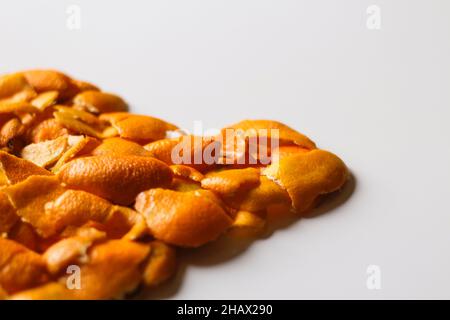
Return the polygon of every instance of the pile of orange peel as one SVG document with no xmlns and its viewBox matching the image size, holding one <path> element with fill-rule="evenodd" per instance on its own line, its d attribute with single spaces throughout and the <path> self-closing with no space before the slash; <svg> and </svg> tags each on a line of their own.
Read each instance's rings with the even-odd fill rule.
<svg viewBox="0 0 450 320">
<path fill-rule="evenodd" d="M 257 134 L 259 129 L 278 129 L 279 144 L 270 152 L 278 159 L 269 163 L 191 163 L 175 164 L 171 156 L 173 148 L 186 136 L 170 137 L 169 133 L 178 130 L 177 126 L 154 117 L 129 113 L 127 103 L 117 95 L 103 92 L 97 87 L 53 70 L 32 70 L 0 76 L 0 299 L 103 299 L 122 298 L 142 287 L 155 289 L 175 274 L 177 269 L 177 248 L 193 248 L 201 246 L 233 231 L 240 230 L 245 234 L 256 235 L 267 227 L 268 221 L 286 213 L 300 216 L 314 208 L 323 195 L 339 190 L 349 177 L 345 164 L 335 155 L 320 149 L 307 137 L 282 123 L 266 120 L 246 120 L 227 127 Z M 69 266 L 79 267 L 79 285 L 75 288 L 68 286 Z M 217 136 L 201 137 L 202 143 L 196 147 L 203 149 L 224 135 L 222 130 Z M 239 137 L 245 145 L 251 138 L 250 134 Z"/>
</svg>

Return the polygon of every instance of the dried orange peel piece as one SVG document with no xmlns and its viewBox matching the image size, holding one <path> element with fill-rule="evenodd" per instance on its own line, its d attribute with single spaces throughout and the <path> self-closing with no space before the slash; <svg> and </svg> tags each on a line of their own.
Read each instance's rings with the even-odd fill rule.
<svg viewBox="0 0 450 320">
<path fill-rule="evenodd" d="M 19 73 L 14 74 L 6 75 L 0 77 L 0 101 L 7 101 L 12 102 L 25 101 L 35 97 L 36 96 L 36 92 L 23 75 Z"/>
<path fill-rule="evenodd" d="M 14 149 L 15 145 L 14 146 L 14 141 L 22 135 L 23 135 L 25 127 L 24 126 L 18 118 L 13 118 L 9 120 L 3 125 L 3 126 L 0 131 L 0 145 L 1 147 L 5 147 L 10 149 Z"/>
<path fill-rule="evenodd" d="M 36 165 L 29 161 L 16 157 L 5 152 L 0 151 L 0 185 L 12 185 L 16 183 L 20 182 L 31 176 L 52 175 L 50 172 Z"/>
<path fill-rule="evenodd" d="M 225 231 L 232 223 L 231 219 L 218 203 L 196 191 L 188 192 L 182 192 L 160 189 L 152 189 L 142 193 L 137 197 L 136 204 L 136 209 L 143 214 L 146 220 L 152 234 L 158 239 L 171 244 L 184 247 L 197 247 L 215 239 Z"/>
<path fill-rule="evenodd" d="M 34 251 L 39 252 L 43 250 L 47 247 L 47 244 L 42 242 L 40 237 L 37 234 L 34 228 L 29 224 L 25 222 L 19 220 L 12 228 L 7 234 L 7 238 L 16 242 L 23 245 L 29 249 Z"/>
<path fill-rule="evenodd" d="M 51 91 L 43 92 L 38 95 L 32 100 L 31 99 L 31 104 L 32 106 L 37 108 L 41 111 L 43 111 L 47 108 L 55 104 L 59 95 L 58 91 L 52 90 L 54 91 Z"/>
<path fill-rule="evenodd" d="M 264 231 L 267 224 L 265 218 L 258 214 L 246 211 L 238 211 L 235 216 L 230 232 L 232 235 L 245 236 L 254 236 L 260 234 Z"/>
<path fill-rule="evenodd" d="M 69 130 L 62 125 L 55 119 L 51 118 L 52 119 L 47 119 L 40 122 L 33 127 L 29 133 L 29 138 L 30 142 L 35 143 L 42 142 L 48 140 L 52 140 L 64 135 L 69 135 Z"/>
<path fill-rule="evenodd" d="M 65 152 L 59 159 L 51 170 L 52 172 L 57 173 L 65 163 L 66 163 L 78 156 L 88 154 L 99 144 L 99 141 L 94 138 L 87 136 L 68 136 L 67 142 L 70 147 Z"/>
<path fill-rule="evenodd" d="M 93 150 L 91 154 L 95 156 L 102 155 L 121 155 L 144 156 L 152 156 L 151 152 L 146 149 L 140 145 L 136 143 L 122 138 L 117 137 L 113 137 L 102 140 L 101 144 Z"/>
<path fill-rule="evenodd" d="M 165 138 L 168 131 L 176 130 L 179 128 L 174 125 L 157 118 L 143 115 L 135 115 L 127 113 L 119 112 L 110 114 L 104 114 L 99 118 L 109 121 L 117 130 L 120 137 L 141 143 L 146 143 Z"/>
<path fill-rule="evenodd" d="M 74 97 L 74 106 L 95 113 L 120 112 L 127 111 L 128 109 L 127 103 L 120 97 L 116 95 L 108 93 L 101 92 L 97 90 L 89 90 L 81 93 Z"/>
<path fill-rule="evenodd" d="M 23 181 L 11 186 L 4 188 L 3 191 L 8 197 L 16 211 L 16 214 L 21 217 L 22 221 L 27 222 L 34 226 L 39 234 L 45 237 L 50 235 L 48 230 L 48 219 L 53 218 L 47 216 L 45 207 L 47 203 L 55 199 L 59 196 L 64 193 L 64 189 L 57 178 L 53 176 L 31 176 Z"/>
<path fill-rule="evenodd" d="M 185 179 L 196 182 L 200 182 L 204 179 L 204 175 L 195 169 L 191 167 L 182 165 L 171 165 L 170 167 L 175 177 Z"/>
<path fill-rule="evenodd" d="M 211 190 L 223 196 L 227 197 L 234 196 L 236 193 L 243 192 L 258 186 L 260 183 L 260 170 L 255 168 L 246 168 L 244 169 L 233 169 L 217 171 L 212 171 L 206 174 L 204 179 L 201 180 L 201 184 L 203 188 Z"/>
<path fill-rule="evenodd" d="M 342 187 L 348 177 L 348 171 L 342 160 L 332 153 L 322 150 L 317 149 L 306 153 L 298 153 L 281 159 L 279 163 L 275 163 L 265 169 L 264 174 L 278 183 L 285 188 L 292 200 L 293 207 L 300 213 L 311 209 L 318 196 L 335 191 Z"/>
<path fill-rule="evenodd" d="M 85 122 L 72 112 L 58 111 L 53 114 L 57 122 L 62 126 L 70 130 L 79 134 L 83 134 L 98 138 L 102 138 L 102 133 L 96 128 L 92 125 Z"/>
<path fill-rule="evenodd" d="M 170 185 L 172 178 L 172 172 L 168 166 L 162 162 L 156 159 L 148 157 L 128 156 L 115 156 L 106 155 L 102 156 L 96 156 L 79 158 L 65 164 L 58 173 L 59 179 L 70 188 L 83 190 L 99 196 L 118 204 L 129 205 L 133 203 L 136 197 L 140 192 L 151 188 Z"/>
<path fill-rule="evenodd" d="M 278 130 L 278 136 L 280 144 L 287 143 L 292 143 L 307 149 L 315 149 L 316 147 L 315 143 L 309 139 L 309 138 L 284 124 L 277 121 L 269 120 L 244 120 L 233 125 L 227 127 L 223 129 L 221 134 L 225 136 L 226 134 L 226 129 L 242 130 L 244 138 L 255 137 L 264 137 L 271 138 L 271 130 L 274 129 Z"/>
<path fill-rule="evenodd" d="M 225 197 L 224 200 L 228 206 L 240 210 L 255 212 L 263 211 L 274 205 L 283 204 L 290 204 L 291 200 L 287 192 L 276 183 L 264 176 L 259 177 L 259 182 L 258 186 L 237 194 L 233 194 L 228 197 Z"/>
<path fill-rule="evenodd" d="M 26 113 L 35 113 L 39 111 L 39 109 L 27 102 L 1 102 L 0 100 L 0 114 L 15 113 L 21 113 L 19 112 Z"/>
<path fill-rule="evenodd" d="M 77 233 L 77 235 L 63 239 L 49 247 L 42 256 L 47 266 L 47 270 L 54 275 L 59 273 L 70 264 L 86 262 L 88 258 L 88 249 L 96 242 L 106 239 L 106 235 L 105 233 L 94 228 L 82 228 Z"/>
<path fill-rule="evenodd" d="M 6 194 L 1 191 L 0 192 L 0 237 L 5 236 L 6 236 L 11 229 L 16 223 L 19 219 L 19 217 L 17 216 L 14 208 L 10 202 L 9 199 Z"/>
<path fill-rule="evenodd" d="M 48 280 L 48 276 L 45 262 L 41 256 L 14 241 L 6 239 L 0 238 L 0 285 L 3 289 L 10 294 L 21 290 L 41 284 Z"/>
<path fill-rule="evenodd" d="M 52 70 L 30 70 L 22 73 L 26 80 L 33 88 L 37 93 L 40 93 L 50 91 L 57 91 L 61 98 L 65 99 L 69 98 L 73 96 L 79 91 L 78 87 L 74 84 L 68 76 L 60 72 Z"/>
<path fill-rule="evenodd" d="M 61 157 L 68 147 L 68 136 L 62 136 L 55 139 L 28 145 L 22 149 L 21 153 L 21 157 L 26 160 L 30 161 L 39 166 L 45 168 L 55 163 Z"/>
<path fill-rule="evenodd" d="M 48 201 L 45 205 L 45 214 L 46 220 L 42 222 L 40 228 L 37 225 L 36 228 L 42 232 L 48 237 L 59 233 L 65 228 L 69 226 L 80 226 L 89 221 L 95 221 L 104 224 L 105 231 L 109 231 L 108 234 L 122 235 L 131 229 L 135 221 L 136 214 L 130 209 L 126 209 L 122 211 L 104 199 L 89 193 L 82 191 L 69 189 L 52 201 Z"/>
<path fill-rule="evenodd" d="M 151 252 L 147 260 L 145 268 L 143 272 L 143 280 L 145 285 L 151 287 L 156 286 L 160 284 L 170 278 L 175 272 L 177 264 L 176 257 L 176 253 L 175 249 L 161 241 L 150 241 Z"/>
</svg>

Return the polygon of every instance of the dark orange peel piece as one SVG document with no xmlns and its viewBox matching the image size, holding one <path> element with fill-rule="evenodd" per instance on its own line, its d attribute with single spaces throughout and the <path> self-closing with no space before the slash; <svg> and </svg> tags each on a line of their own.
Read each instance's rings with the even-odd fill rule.
<svg viewBox="0 0 450 320">
<path fill-rule="evenodd" d="M 164 282 L 174 275 L 177 266 L 176 255 L 176 250 L 172 247 L 160 241 L 153 241 L 150 243 L 151 251 L 146 263 L 145 268 L 143 272 L 143 281 L 146 286 L 153 287 L 158 285 Z"/>
<path fill-rule="evenodd" d="M 15 208 L 12 205 L 9 200 L 9 199 L 6 194 L 1 191 L 0 192 L 0 237 L 8 234 L 8 233 L 11 229 L 16 223 L 19 219 L 19 218 L 16 214 Z"/>
</svg>

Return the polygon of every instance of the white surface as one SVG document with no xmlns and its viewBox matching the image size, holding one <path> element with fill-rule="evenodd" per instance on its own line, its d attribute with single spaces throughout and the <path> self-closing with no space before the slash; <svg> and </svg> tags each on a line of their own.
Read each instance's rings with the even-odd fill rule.
<svg viewBox="0 0 450 320">
<path fill-rule="evenodd" d="M 248 0 L 232 1 L 203 0 L 177 1 L 8 1 L 0 0 L 0 73 L 30 68 L 51 68 L 61 69 L 76 77 L 94 82 L 106 90 L 122 94 L 133 106 L 133 111 L 157 116 L 191 129 L 194 120 L 203 120 L 205 127 L 220 127 L 243 118 L 272 118 L 280 120 L 310 136 L 321 147 L 335 152 L 345 160 L 357 179 L 356 189 L 348 201 L 329 213 L 313 219 L 304 219 L 262 241 L 258 241 L 237 257 L 212 266 L 188 266 L 180 287 L 171 298 L 450 298 L 450 148 L 450 2 L 444 0 L 400 1 L 356 0 L 285 1 Z M 372 264 L 379 265 L 382 273 L 382 290 L 366 289 L 366 267 Z M 69 4 L 80 4 L 82 21 L 81 30 L 66 29 L 66 9 Z M 382 17 L 381 30 L 367 30 L 366 25 L 366 8 L 372 4 L 380 5 Z"/>
</svg>

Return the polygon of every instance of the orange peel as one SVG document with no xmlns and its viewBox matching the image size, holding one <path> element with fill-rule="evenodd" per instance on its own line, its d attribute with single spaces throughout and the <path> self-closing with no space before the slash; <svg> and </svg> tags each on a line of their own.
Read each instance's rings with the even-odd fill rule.
<svg viewBox="0 0 450 320">
<path fill-rule="evenodd" d="M 31 129 L 29 136 L 30 142 L 35 143 L 42 142 L 48 140 L 52 140 L 64 135 L 69 135 L 69 130 L 62 125 L 56 120 L 56 119 L 53 118 L 44 120 Z"/>
<path fill-rule="evenodd" d="M 8 233 L 11 229 L 16 223 L 19 219 L 19 217 L 17 216 L 14 208 L 10 202 L 9 199 L 6 194 L 1 191 L 0 192 L 0 237 L 3 235 L 7 235 Z"/>
<path fill-rule="evenodd" d="M 144 156 L 152 156 L 151 152 L 150 152 L 140 145 L 134 142 L 126 140 L 122 138 L 117 137 L 113 137 L 102 140 L 101 144 L 93 150 L 91 154 L 95 156 L 102 155 L 121 155 Z"/>
<path fill-rule="evenodd" d="M 293 143 L 304 148 L 309 149 L 316 149 L 316 144 L 307 137 L 286 125 L 277 121 L 271 120 L 244 120 L 237 123 L 227 127 L 222 130 L 222 135 L 225 135 L 227 129 L 242 130 L 245 138 L 252 137 L 264 137 L 271 138 L 271 130 L 274 129 L 278 130 L 278 137 L 280 141 L 280 144 L 285 143 Z"/>
<path fill-rule="evenodd" d="M 4 290 L 10 294 L 21 290 L 41 284 L 48 280 L 48 276 L 45 262 L 41 256 L 14 241 L 6 239 L 0 238 L 0 285 Z"/>
<path fill-rule="evenodd" d="M 79 230 L 77 235 L 63 239 L 54 244 L 47 249 L 42 256 L 46 264 L 48 272 L 53 275 L 61 273 L 62 270 L 71 264 L 83 262 L 88 259 L 87 252 L 90 247 L 97 242 L 106 239 L 106 235 L 105 233 L 94 228 L 83 228 Z"/>
<path fill-rule="evenodd" d="M 211 190 L 221 195 L 228 197 L 240 192 L 246 191 L 252 188 L 257 187 L 260 183 L 260 170 L 255 168 L 246 168 L 244 169 L 233 169 L 217 171 L 212 171 L 206 174 L 204 179 L 201 180 L 201 184 L 203 188 Z"/>
<path fill-rule="evenodd" d="M 62 99 L 66 99 L 71 97 L 79 91 L 78 87 L 74 84 L 68 76 L 60 72 L 53 70 L 29 70 L 22 73 L 26 80 L 32 87 L 37 93 L 47 92 L 48 91 L 57 91 Z"/>
<path fill-rule="evenodd" d="M 271 179 L 277 182 L 286 189 L 292 201 L 293 208 L 301 213 L 312 208 L 317 197 L 323 194 L 334 192 L 343 186 L 348 177 L 348 170 L 342 160 L 332 153 L 322 150 L 317 149 L 306 153 L 298 153 L 281 159 L 279 163 L 275 163 L 265 169 L 264 174 Z"/>
<path fill-rule="evenodd" d="M 148 157 L 130 156 L 117 156 L 104 155 L 100 156 L 95 156 L 79 158 L 71 161 L 64 165 L 58 173 L 58 177 L 70 188 L 83 190 L 99 196 L 118 204 L 129 205 L 134 202 L 136 196 L 142 191 L 152 188 L 162 186 L 168 186 L 172 179 L 172 172 L 168 166 L 162 162 L 156 159 Z"/>
<path fill-rule="evenodd" d="M 55 139 L 28 145 L 22 149 L 21 154 L 21 158 L 29 161 L 41 167 L 45 168 L 55 163 L 61 157 L 68 147 L 68 140 L 67 136 L 62 136 Z"/>
<path fill-rule="evenodd" d="M 143 273 L 143 281 L 145 285 L 149 287 L 153 287 L 158 285 L 168 280 L 175 273 L 177 264 L 176 257 L 176 252 L 174 248 L 160 241 L 152 241 L 150 243 L 151 251 L 146 263 Z"/>
<path fill-rule="evenodd" d="M 87 110 L 94 113 L 121 112 L 128 110 L 128 106 L 126 102 L 120 97 L 116 95 L 108 93 L 101 92 L 97 90 L 88 90 L 78 94 L 73 100 L 74 106 L 83 109 Z"/>
<path fill-rule="evenodd" d="M 197 247 L 215 239 L 223 233 L 232 223 L 231 219 L 219 204 L 208 197 L 203 196 L 196 191 L 188 192 L 183 192 L 161 189 L 152 189 L 142 193 L 137 198 L 135 206 L 137 210 L 143 214 L 151 232 L 155 238 L 170 244 L 185 247 Z"/>
<path fill-rule="evenodd" d="M 157 118 L 148 116 L 117 113 L 109 118 L 113 127 L 117 130 L 120 137 L 140 143 L 146 143 L 165 138 L 168 131 L 176 130 L 179 128 L 174 125 Z"/>
<path fill-rule="evenodd" d="M 28 82 L 26 78 L 20 73 L 15 73 L 13 74 L 5 75 L 0 77 L 0 101 L 8 101 L 12 102 L 25 101 L 32 98 L 36 97 L 36 92 Z"/>
<path fill-rule="evenodd" d="M 0 150 L 0 185 L 12 185 L 22 181 L 31 176 L 48 176 L 53 174 L 50 172 L 36 165 L 31 162 L 14 156 Z"/>
</svg>

